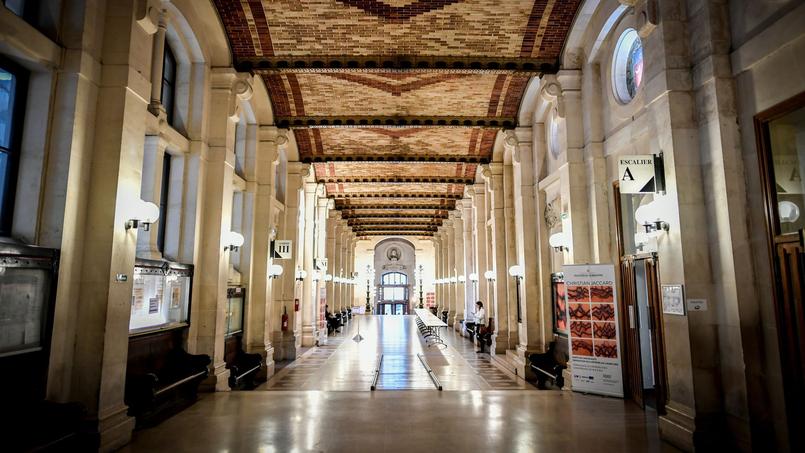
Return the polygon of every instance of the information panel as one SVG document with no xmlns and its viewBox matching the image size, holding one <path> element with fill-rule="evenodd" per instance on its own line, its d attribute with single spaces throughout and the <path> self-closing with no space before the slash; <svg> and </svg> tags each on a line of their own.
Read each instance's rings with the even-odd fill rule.
<svg viewBox="0 0 805 453">
<path fill-rule="evenodd" d="M 579 392 L 592 393 L 610 396 L 623 397 L 623 393 L 618 316 L 616 301 L 615 270 L 614 265 L 607 264 L 563 265 L 567 319 L 569 323 L 569 344 L 572 379 L 572 389 Z"/>
</svg>

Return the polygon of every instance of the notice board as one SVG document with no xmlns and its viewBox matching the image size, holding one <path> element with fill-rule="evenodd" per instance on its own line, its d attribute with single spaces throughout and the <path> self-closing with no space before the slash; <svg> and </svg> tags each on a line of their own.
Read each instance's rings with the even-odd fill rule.
<svg viewBox="0 0 805 453">
<path fill-rule="evenodd" d="M 623 396 L 619 323 L 617 305 L 614 265 L 607 264 L 563 265 L 567 319 L 569 323 L 569 344 L 573 391 L 619 397 Z"/>
</svg>

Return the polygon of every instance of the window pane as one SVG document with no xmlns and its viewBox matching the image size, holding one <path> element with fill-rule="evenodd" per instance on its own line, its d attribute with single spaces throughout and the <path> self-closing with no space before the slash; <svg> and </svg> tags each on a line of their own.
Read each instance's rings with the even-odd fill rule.
<svg viewBox="0 0 805 453">
<path fill-rule="evenodd" d="M 25 8 L 25 0 L 5 0 L 5 6 L 11 11 L 15 14 L 19 16 L 23 16 Z"/>
<path fill-rule="evenodd" d="M 6 188 L 8 181 L 9 177 L 8 172 L 8 156 L 5 152 L 0 152 L 0 214 L 4 213 L 5 205 L 5 198 Z"/>
<path fill-rule="evenodd" d="M 12 74 L 0 68 L 0 147 L 6 148 L 10 148 L 12 121 L 16 82 L 16 77 Z"/>
<path fill-rule="evenodd" d="M 805 172 L 805 108 L 801 108 L 769 123 L 769 132 L 778 206 L 778 224 L 782 234 L 794 232 L 805 227 L 805 220 L 802 215 L 805 208 L 805 185 L 802 180 L 802 176 Z"/>
</svg>

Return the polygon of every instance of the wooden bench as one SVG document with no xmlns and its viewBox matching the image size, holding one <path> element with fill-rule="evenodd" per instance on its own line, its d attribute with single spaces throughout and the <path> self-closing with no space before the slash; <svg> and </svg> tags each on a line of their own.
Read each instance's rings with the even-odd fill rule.
<svg viewBox="0 0 805 453">
<path fill-rule="evenodd" d="M 242 346 L 242 334 L 234 334 L 225 337 L 225 348 L 224 359 L 229 370 L 230 370 L 229 385 L 233 390 L 250 390 L 266 380 L 263 371 L 263 359 L 261 355 L 256 353 L 246 353 Z"/>
<path fill-rule="evenodd" d="M 545 353 L 535 353 L 529 355 L 529 365 L 537 377 L 537 387 L 541 389 L 549 388 L 546 385 L 549 380 L 557 388 L 563 388 L 564 382 L 562 371 L 566 368 L 567 360 L 567 350 L 566 341 L 562 342 L 561 340 L 550 343 L 549 350 Z M 565 344 L 564 349 L 560 343 Z"/>
<path fill-rule="evenodd" d="M 212 359 L 207 355 L 192 355 L 183 350 L 184 337 L 187 327 L 130 337 L 125 394 L 125 401 L 129 408 L 129 414 L 137 418 L 137 427 L 153 426 L 194 403 L 197 398 L 199 384 L 208 376 L 208 368 Z"/>
</svg>

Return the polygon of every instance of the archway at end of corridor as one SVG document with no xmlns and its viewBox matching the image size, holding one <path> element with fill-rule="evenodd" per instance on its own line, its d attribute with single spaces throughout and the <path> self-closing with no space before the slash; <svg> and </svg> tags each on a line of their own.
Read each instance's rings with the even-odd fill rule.
<svg viewBox="0 0 805 453">
<path fill-rule="evenodd" d="M 388 238 L 380 241 L 375 245 L 373 261 L 374 265 L 374 281 L 375 295 L 372 313 L 383 315 L 403 315 L 412 313 L 414 289 L 415 285 L 415 272 L 417 261 L 415 245 L 404 238 Z"/>
</svg>

